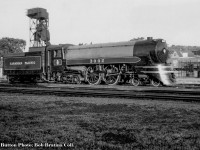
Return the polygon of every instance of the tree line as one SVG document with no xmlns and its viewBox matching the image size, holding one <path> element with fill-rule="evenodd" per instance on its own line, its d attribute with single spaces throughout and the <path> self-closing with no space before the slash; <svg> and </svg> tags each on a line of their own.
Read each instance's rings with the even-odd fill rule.
<svg viewBox="0 0 200 150">
<path fill-rule="evenodd" d="M 1 57 L 7 54 L 12 53 L 20 53 L 24 51 L 25 50 L 26 42 L 26 41 L 22 39 L 8 38 L 10 37 L 5 37 L 1 39 L 0 40 L 0 57 Z"/>
<path fill-rule="evenodd" d="M 169 47 L 169 50 L 173 50 L 184 51 L 200 51 L 200 46 L 187 46 L 177 45 L 173 45 Z"/>
</svg>

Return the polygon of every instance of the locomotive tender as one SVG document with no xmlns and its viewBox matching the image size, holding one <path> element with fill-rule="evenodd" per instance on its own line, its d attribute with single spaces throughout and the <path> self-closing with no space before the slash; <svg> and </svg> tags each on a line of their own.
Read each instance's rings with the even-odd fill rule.
<svg viewBox="0 0 200 150">
<path fill-rule="evenodd" d="M 103 82 L 108 85 L 114 85 L 118 83 L 130 83 L 135 86 L 149 83 L 155 86 L 172 84 L 175 80 L 170 66 L 166 63 L 168 56 L 168 49 L 165 41 L 161 39 L 156 39 L 148 38 L 145 40 L 139 40 L 122 42 L 98 44 L 82 45 L 63 44 L 57 45 L 52 45 L 40 47 L 30 47 L 28 52 L 17 54 L 11 54 L 4 57 L 4 63 L 3 70 L 5 74 L 10 82 L 21 81 L 35 81 L 42 80 L 48 82 L 59 82 L 80 84 L 82 82 L 86 82 L 95 85 Z"/>
</svg>

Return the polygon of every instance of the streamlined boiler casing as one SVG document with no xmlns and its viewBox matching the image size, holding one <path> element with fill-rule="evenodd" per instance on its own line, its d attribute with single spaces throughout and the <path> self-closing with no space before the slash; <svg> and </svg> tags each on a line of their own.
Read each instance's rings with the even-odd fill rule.
<svg viewBox="0 0 200 150">
<path fill-rule="evenodd" d="M 90 45 L 72 46 L 67 47 L 67 49 L 65 55 L 67 62 L 68 65 L 77 65 L 94 63 L 105 64 L 127 63 L 136 63 L 139 65 L 143 65 L 148 64 L 150 60 L 154 63 L 165 63 L 167 59 L 168 55 L 167 45 L 166 44 L 163 40 L 159 39 L 157 40 L 152 40 L 134 41 L 120 42 L 112 43 L 92 44 Z"/>
</svg>

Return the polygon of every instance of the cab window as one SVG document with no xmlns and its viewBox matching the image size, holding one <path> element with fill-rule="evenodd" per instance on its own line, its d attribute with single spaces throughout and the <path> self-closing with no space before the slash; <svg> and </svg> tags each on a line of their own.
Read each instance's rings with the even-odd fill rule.
<svg viewBox="0 0 200 150">
<path fill-rule="evenodd" d="M 61 57 L 62 55 L 62 51 L 60 50 L 54 50 L 54 57 Z"/>
</svg>

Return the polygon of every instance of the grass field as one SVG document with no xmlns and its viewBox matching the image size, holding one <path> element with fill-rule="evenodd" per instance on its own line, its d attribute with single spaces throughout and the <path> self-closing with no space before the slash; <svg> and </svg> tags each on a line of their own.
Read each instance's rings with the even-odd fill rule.
<svg viewBox="0 0 200 150">
<path fill-rule="evenodd" d="M 7 149 L 42 149 L 46 148 L 63 149 L 117 149 L 115 150 L 122 149 L 168 149 L 200 149 L 200 104 L 196 103 L 177 102 L 169 101 L 136 100 L 118 99 L 70 97 L 42 96 L 38 96 L 18 94 L 10 94 L 0 93 L 0 149 L 6 148 Z"/>
</svg>

